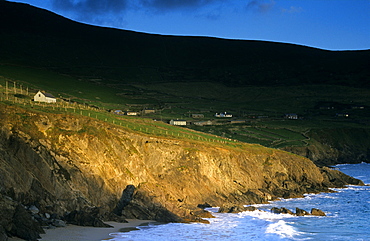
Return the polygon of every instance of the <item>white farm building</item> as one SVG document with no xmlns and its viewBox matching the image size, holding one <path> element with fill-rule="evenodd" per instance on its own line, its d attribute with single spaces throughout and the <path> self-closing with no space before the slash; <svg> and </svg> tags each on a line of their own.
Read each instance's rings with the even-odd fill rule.
<svg viewBox="0 0 370 241">
<path fill-rule="evenodd" d="M 41 102 L 52 103 L 56 103 L 56 96 L 55 98 L 52 94 L 44 92 L 45 91 L 39 91 L 35 94 L 34 99 L 34 101 Z"/>
<path fill-rule="evenodd" d="M 176 119 L 178 120 L 172 120 L 170 121 L 170 125 L 184 126 L 188 125 L 187 124 L 186 120 L 182 120 Z"/>
</svg>

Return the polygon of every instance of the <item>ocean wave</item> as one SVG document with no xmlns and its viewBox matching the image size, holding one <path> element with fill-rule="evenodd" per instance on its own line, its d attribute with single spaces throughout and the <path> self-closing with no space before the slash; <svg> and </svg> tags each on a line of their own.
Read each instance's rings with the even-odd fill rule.
<svg viewBox="0 0 370 241">
<path fill-rule="evenodd" d="M 248 216 L 265 220 L 269 221 L 273 221 L 278 220 L 285 218 L 294 217 L 293 215 L 287 214 L 279 214 L 273 213 L 269 211 L 260 210 L 256 210 L 254 211 L 248 211 L 240 213 L 239 212 L 239 216 L 243 217 Z"/>
<path fill-rule="evenodd" d="M 294 227 L 291 226 L 286 222 L 282 220 L 278 220 L 280 221 L 272 223 L 266 228 L 266 233 L 273 233 L 278 235 L 283 238 L 286 238 L 293 239 L 300 234 L 300 233 L 296 231 Z"/>
<path fill-rule="evenodd" d="M 350 185 L 346 188 L 336 188 L 334 193 L 306 194 L 304 198 L 284 199 L 277 200 L 266 204 L 254 204 L 259 209 L 249 213 L 248 211 L 236 214 L 232 213 L 217 213 L 218 207 L 206 209 L 211 212 L 216 218 L 208 219 L 211 224 L 168 224 L 143 228 L 139 230 L 126 233 L 112 233 L 113 241 L 150 241 L 154 240 L 169 241 L 186 241 L 190 240 L 209 241 L 236 241 L 243 240 L 266 241 L 290 241 L 313 240 L 339 240 L 343 241 L 362 240 L 370 240 L 370 233 L 367 220 L 370 208 L 370 186 L 358 186 Z M 297 207 L 308 211 L 312 208 L 318 208 L 326 213 L 327 216 L 297 216 L 286 214 L 276 214 L 269 211 L 273 207 L 284 207 L 293 211 Z M 370 175 L 370 164 L 358 164 L 354 165 L 344 164 L 340 168 L 344 167 L 346 171 L 345 173 L 354 176 L 366 176 L 369 181 Z"/>
</svg>

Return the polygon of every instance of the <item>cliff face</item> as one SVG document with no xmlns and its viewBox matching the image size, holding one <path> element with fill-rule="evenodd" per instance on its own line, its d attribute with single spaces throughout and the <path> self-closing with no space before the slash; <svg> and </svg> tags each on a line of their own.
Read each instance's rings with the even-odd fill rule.
<svg viewBox="0 0 370 241">
<path fill-rule="evenodd" d="M 354 163 L 369 162 L 370 158 L 370 128 L 338 128 L 328 129 L 324 129 L 312 130 L 306 134 L 311 140 L 311 144 L 305 147 L 291 147 L 285 148 L 285 150 L 308 158 L 314 162 L 317 166 L 326 166 L 344 163 Z"/>
<path fill-rule="evenodd" d="M 0 188 L 1 194 L 22 205 L 34 205 L 40 209 L 40 213 L 55 213 L 60 215 L 75 210 L 81 210 L 87 207 L 99 207 L 102 215 L 113 212 L 126 218 L 155 219 L 161 221 L 197 221 L 203 214 L 196 208 L 198 204 L 209 204 L 213 206 L 220 206 L 225 203 L 240 204 L 261 203 L 279 197 L 295 197 L 307 192 L 325 191 L 333 184 L 330 170 L 322 171 L 311 160 L 279 150 L 265 148 L 257 145 L 244 145 L 240 148 L 211 144 L 148 136 L 81 116 L 70 116 L 30 112 L 13 107 L 1 106 L 0 111 L 1 122 L 0 141 Z M 0 223 L 7 229 L 6 224 Z"/>
</svg>

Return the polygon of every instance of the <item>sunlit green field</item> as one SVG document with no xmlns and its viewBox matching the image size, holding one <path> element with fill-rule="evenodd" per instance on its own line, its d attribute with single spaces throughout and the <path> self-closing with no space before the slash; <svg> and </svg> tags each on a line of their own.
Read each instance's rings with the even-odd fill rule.
<svg viewBox="0 0 370 241">
<path fill-rule="evenodd" d="M 281 148 L 289 146 L 307 146 L 311 140 L 304 134 L 311 129 L 363 127 L 370 118 L 368 108 L 370 104 L 370 91 L 366 89 L 340 86 L 311 85 L 307 86 L 268 86 L 228 87 L 219 83 L 201 82 L 154 83 L 145 85 L 137 83 L 122 85 L 114 85 L 114 81 L 102 83 L 102 80 L 82 79 L 57 73 L 50 70 L 12 65 L 0 65 L 0 81 L 2 98 L 5 99 L 6 86 L 10 95 L 19 97 L 20 88 L 29 90 L 28 100 L 32 99 L 33 94 L 40 90 L 45 90 L 64 100 L 66 104 L 74 103 L 100 109 L 81 110 L 73 108 L 56 109 L 48 108 L 42 111 L 63 111 L 99 119 L 114 124 L 125 126 L 148 134 L 161 135 L 166 135 L 166 131 L 160 131 L 160 123 L 167 123 L 172 119 L 184 119 L 190 122 L 212 120 L 215 125 L 205 126 L 188 125 L 187 128 L 233 140 L 250 143 L 254 143 L 276 148 Z M 115 109 L 126 111 L 137 111 L 143 114 L 139 117 L 119 117 L 108 112 Z M 344 110 L 320 109 L 320 103 L 340 103 Z M 214 113 L 226 112 L 233 114 L 233 118 L 215 118 Z M 300 120 L 288 120 L 283 118 L 286 113 L 297 113 Z M 170 126 L 166 125 L 167 135 L 181 136 L 175 133 L 186 133 L 185 129 L 169 132 Z M 348 118 L 335 116 L 338 111 L 349 114 Z M 145 114 L 141 111 L 146 108 L 154 109 L 155 113 Z M 198 119 L 193 119 L 191 114 L 200 113 L 205 117 Z M 230 119 L 237 120 L 243 120 L 242 124 L 229 124 Z M 144 119 L 156 120 L 155 127 Z M 351 109 L 351 106 L 360 106 L 366 109 Z M 198 134 L 191 138 L 202 138 Z M 14 93 L 14 85 L 19 93 Z"/>
</svg>

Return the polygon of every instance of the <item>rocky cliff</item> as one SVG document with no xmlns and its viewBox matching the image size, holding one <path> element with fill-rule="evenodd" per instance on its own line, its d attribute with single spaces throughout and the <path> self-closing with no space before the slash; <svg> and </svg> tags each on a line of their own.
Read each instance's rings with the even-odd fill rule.
<svg viewBox="0 0 370 241">
<path fill-rule="evenodd" d="M 130 130 L 95 120 L 87 117 L 44 113 L 28 111 L 17 107 L 0 104 L 0 194 L 0 211 L 7 214 L 0 224 L 8 235 L 14 235 L 31 240 L 35 239 L 40 231 L 29 224 L 35 234 L 31 237 L 26 237 L 19 233 L 18 215 L 28 216 L 22 211 L 32 212 L 31 207 L 36 208 L 38 217 L 45 218 L 52 216 L 68 221 L 68 217 L 77 217 L 81 211 L 92 210 L 97 218 L 107 219 L 119 217 L 128 218 L 151 219 L 168 222 L 202 221 L 208 215 L 198 205 L 220 206 L 224 204 L 246 204 L 261 203 L 281 197 L 297 197 L 308 192 L 328 191 L 328 187 L 342 186 L 348 183 L 361 184 L 359 181 L 327 168 L 321 169 L 308 159 L 280 150 L 270 149 L 257 145 L 244 144 L 239 147 L 235 147 L 211 143 L 164 138 L 136 133 Z M 89 223 L 93 225 L 97 223 L 93 220 Z"/>
<path fill-rule="evenodd" d="M 345 163 L 353 163 L 370 162 L 370 129 L 365 127 L 363 128 L 333 128 L 313 129 L 305 135 L 311 140 L 309 145 L 304 147 L 287 147 L 285 150 L 308 158 L 314 162 L 317 166 L 327 166 Z"/>
</svg>

